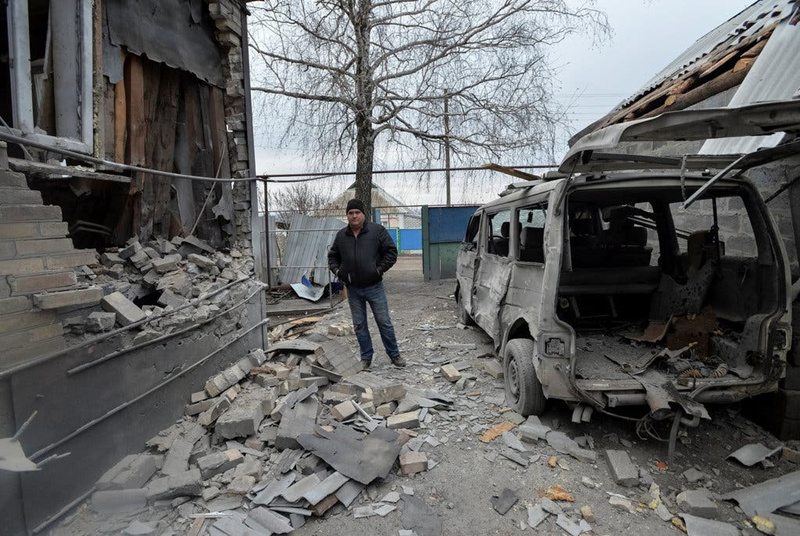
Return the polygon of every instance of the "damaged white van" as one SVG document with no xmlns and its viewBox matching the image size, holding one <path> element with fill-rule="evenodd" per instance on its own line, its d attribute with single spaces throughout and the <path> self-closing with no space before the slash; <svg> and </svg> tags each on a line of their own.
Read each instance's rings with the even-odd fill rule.
<svg viewBox="0 0 800 536">
<path fill-rule="evenodd" d="M 708 136 L 708 121 L 714 121 L 717 136 L 749 134 L 747 122 L 725 110 L 667 114 L 651 120 L 610 127 L 572 148 L 556 177 L 512 185 L 500 198 L 478 209 L 471 219 L 458 257 L 456 298 L 462 323 L 475 323 L 491 336 L 504 365 L 507 404 L 522 415 L 541 414 L 547 399 L 560 399 L 574 404 L 573 421 L 588 420 L 593 411 L 615 414 L 621 406 L 646 406 L 642 419 L 672 419 L 693 425 L 708 416 L 704 403 L 727 403 L 777 389 L 791 338 L 791 284 L 786 252 L 767 207 L 753 184 L 739 175 L 750 167 L 798 153 L 798 145 L 783 146 L 742 157 L 651 158 L 601 153 L 598 149 L 628 139 L 664 139 L 665 133 L 684 132 L 683 139 Z"/>
</svg>

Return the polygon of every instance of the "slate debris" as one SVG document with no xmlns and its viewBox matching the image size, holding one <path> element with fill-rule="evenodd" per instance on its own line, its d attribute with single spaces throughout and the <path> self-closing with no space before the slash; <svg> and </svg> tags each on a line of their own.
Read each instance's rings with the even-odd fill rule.
<svg viewBox="0 0 800 536">
<path fill-rule="evenodd" d="M 499 496 L 495 495 L 490 499 L 493 507 L 500 515 L 504 515 L 519 501 L 519 496 L 512 489 L 504 488 Z"/>
</svg>

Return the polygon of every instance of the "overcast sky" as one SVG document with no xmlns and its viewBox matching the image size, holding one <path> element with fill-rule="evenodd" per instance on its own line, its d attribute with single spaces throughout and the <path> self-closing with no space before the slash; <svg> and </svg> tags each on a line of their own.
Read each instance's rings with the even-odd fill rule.
<svg viewBox="0 0 800 536">
<path fill-rule="evenodd" d="M 604 115 L 618 103 L 644 85 L 647 81 L 700 37 L 754 2 L 747 0 L 598 0 L 598 7 L 607 13 L 614 34 L 606 42 L 596 45 L 577 35 L 552 50 L 552 62 L 558 68 L 560 89 L 555 93 L 559 101 L 570 106 L 571 127 L 565 138 Z M 406 176 L 376 176 L 374 181 L 407 204 L 430 203 L 444 203 L 444 177 L 432 177 L 428 186 Z M 273 148 L 267 146 L 256 130 L 257 173 L 286 173 L 312 171 L 305 166 L 302 157 L 287 151 L 277 154 Z M 500 178 L 483 187 L 464 189 L 458 187 L 459 176 L 453 175 L 453 203 L 480 203 L 494 198 L 499 190 L 510 181 L 508 177 Z M 325 187 L 335 191 L 344 187 L 341 180 Z M 508 165 L 528 164 L 521 162 L 501 162 Z"/>
</svg>

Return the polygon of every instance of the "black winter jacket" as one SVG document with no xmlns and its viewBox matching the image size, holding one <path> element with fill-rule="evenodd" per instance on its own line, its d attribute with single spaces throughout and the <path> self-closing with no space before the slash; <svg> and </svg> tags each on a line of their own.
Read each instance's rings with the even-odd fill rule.
<svg viewBox="0 0 800 536">
<path fill-rule="evenodd" d="M 362 288 L 374 285 L 382 280 L 382 274 L 389 270 L 395 263 L 397 259 L 397 249 L 389 233 L 382 225 L 371 222 L 365 222 L 363 227 L 356 237 L 348 225 L 337 233 L 328 255 L 329 268 L 347 285 Z"/>
</svg>

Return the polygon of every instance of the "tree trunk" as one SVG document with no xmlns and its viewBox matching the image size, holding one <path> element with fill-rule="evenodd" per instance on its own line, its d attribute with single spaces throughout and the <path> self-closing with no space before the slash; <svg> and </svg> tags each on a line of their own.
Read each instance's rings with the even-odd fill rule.
<svg viewBox="0 0 800 536">
<path fill-rule="evenodd" d="M 364 204 L 366 217 L 371 220 L 372 208 L 371 202 L 372 184 L 372 175 L 374 155 L 374 144 L 375 138 L 371 122 L 368 118 L 359 113 L 356 120 L 357 128 L 357 155 L 355 189 L 355 198 L 361 200 Z"/>
</svg>

